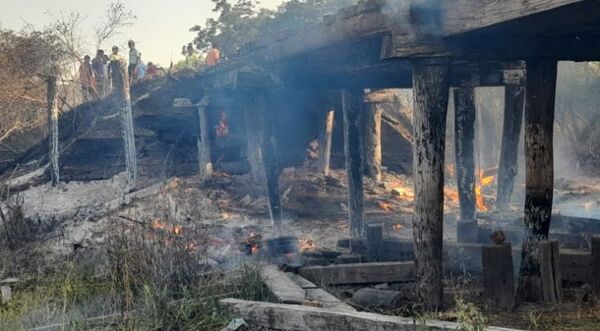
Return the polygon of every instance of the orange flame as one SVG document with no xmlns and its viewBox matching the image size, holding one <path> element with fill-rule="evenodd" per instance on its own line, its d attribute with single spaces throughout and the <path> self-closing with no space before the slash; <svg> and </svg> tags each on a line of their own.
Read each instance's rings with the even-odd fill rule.
<svg viewBox="0 0 600 331">
<path fill-rule="evenodd" d="M 459 197 L 458 192 L 456 189 L 445 186 L 444 189 L 444 193 L 445 199 L 446 199 L 452 202 L 457 202 L 459 201 Z"/>
<path fill-rule="evenodd" d="M 390 203 L 389 203 L 385 201 L 378 201 L 377 203 L 378 207 L 384 211 L 392 211 L 393 209 Z"/>
<path fill-rule="evenodd" d="M 301 239 L 299 243 L 300 250 L 303 252 L 310 251 L 314 250 L 315 247 L 314 240 L 310 238 L 303 238 L 305 239 Z"/>
<path fill-rule="evenodd" d="M 402 230 L 403 229 L 403 225 L 401 224 L 395 224 L 391 227 L 393 227 L 393 230 L 398 232 Z"/>
</svg>

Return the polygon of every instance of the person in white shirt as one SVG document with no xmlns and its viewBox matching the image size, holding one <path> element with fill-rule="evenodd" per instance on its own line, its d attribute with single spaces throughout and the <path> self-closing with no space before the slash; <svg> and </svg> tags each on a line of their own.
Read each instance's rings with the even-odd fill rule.
<svg viewBox="0 0 600 331">
<path fill-rule="evenodd" d="M 135 46 L 135 42 L 131 39 L 128 43 L 129 49 L 130 47 L 129 54 L 129 60 L 128 71 L 130 82 L 131 84 L 136 79 L 137 73 L 136 68 L 139 63 L 140 63 L 141 59 L 141 53 L 137 50 Z"/>
</svg>

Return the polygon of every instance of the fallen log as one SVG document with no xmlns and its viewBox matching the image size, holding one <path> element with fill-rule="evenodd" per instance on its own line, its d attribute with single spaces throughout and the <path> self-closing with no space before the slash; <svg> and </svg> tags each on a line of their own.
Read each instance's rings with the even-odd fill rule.
<svg viewBox="0 0 600 331">
<path fill-rule="evenodd" d="M 316 307 L 280 304 L 232 299 L 223 299 L 218 302 L 225 307 L 234 315 L 243 319 L 251 325 L 280 330 L 310 331 L 315 330 L 340 331 L 359 331 L 368 330 L 379 331 L 454 330 L 458 330 L 462 327 L 456 323 L 433 320 L 419 320 L 415 319 L 361 312 L 338 312 Z M 512 329 L 489 327 L 487 331 L 510 331 Z"/>
<path fill-rule="evenodd" d="M 325 284 L 329 285 L 342 284 L 359 284 L 414 281 L 414 277 L 415 267 L 414 262 L 382 262 L 380 263 L 360 263 L 339 265 L 321 266 L 308 267 L 299 269 L 299 274 L 303 277 L 317 284 Z"/>
</svg>

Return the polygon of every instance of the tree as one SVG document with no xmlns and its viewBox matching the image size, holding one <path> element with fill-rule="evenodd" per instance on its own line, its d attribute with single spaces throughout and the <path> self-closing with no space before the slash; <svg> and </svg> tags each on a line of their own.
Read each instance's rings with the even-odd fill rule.
<svg viewBox="0 0 600 331">
<path fill-rule="evenodd" d="M 96 44 L 96 49 L 100 49 L 102 44 L 109 39 L 119 34 L 121 29 L 133 25 L 137 18 L 133 11 L 127 9 L 124 4 L 118 1 L 109 4 L 104 20 L 95 30 Z"/>
<path fill-rule="evenodd" d="M 353 4 L 356 0 L 290 0 L 283 3 L 275 11 L 259 8 L 257 0 L 233 0 L 233 3 L 228 0 L 211 0 L 215 6 L 213 11 L 219 14 L 217 18 L 208 19 L 204 25 L 196 25 L 189 30 L 198 33 L 193 42 L 199 50 L 206 50 L 214 42 L 218 43 L 224 55 L 228 56 L 234 54 L 245 44 L 257 39 L 271 36 L 282 32 L 305 29 L 319 23 L 323 16 L 345 6 Z"/>
</svg>

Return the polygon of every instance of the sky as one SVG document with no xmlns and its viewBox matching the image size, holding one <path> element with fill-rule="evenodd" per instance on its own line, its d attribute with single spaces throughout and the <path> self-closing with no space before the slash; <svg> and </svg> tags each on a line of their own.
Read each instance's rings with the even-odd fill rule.
<svg viewBox="0 0 600 331">
<path fill-rule="evenodd" d="M 146 62 L 152 61 L 167 66 L 173 58 L 174 63 L 180 59 L 181 46 L 191 41 L 195 34 L 188 29 L 197 24 L 204 24 L 207 18 L 214 16 L 212 0 L 121 0 L 127 8 L 131 9 L 137 17 L 135 25 L 124 29 L 122 33 L 102 46 L 105 50 L 109 50 L 113 44 L 120 45 L 125 45 L 128 39 L 132 39 L 136 42 L 138 50 L 142 53 L 142 59 Z M 81 34 L 87 39 L 86 48 L 91 56 L 95 55 L 94 44 L 94 27 L 99 25 L 111 0 L 0 0 L 0 28 L 19 30 L 29 23 L 37 27 L 42 27 L 50 21 L 52 15 L 57 16 L 63 13 L 79 12 L 85 19 Z M 261 0 L 261 6 L 274 9 L 283 0 Z"/>
</svg>

